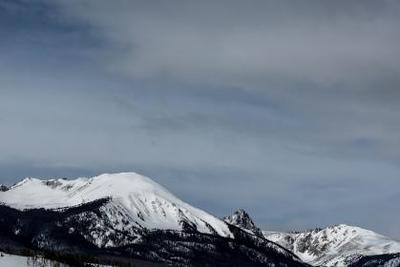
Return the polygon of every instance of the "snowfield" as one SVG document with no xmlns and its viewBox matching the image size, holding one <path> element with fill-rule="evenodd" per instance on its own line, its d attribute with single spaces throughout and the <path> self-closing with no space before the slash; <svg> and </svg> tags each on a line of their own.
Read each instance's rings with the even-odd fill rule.
<svg viewBox="0 0 400 267">
<path fill-rule="evenodd" d="M 61 267 L 69 267 L 69 265 L 53 261 L 39 257 L 30 257 L 15 255 L 8 254 L 6 253 L 0 252 L 0 267 L 52 267 L 56 266 Z"/>
<path fill-rule="evenodd" d="M 3 253 L 0 253 L 0 266 L 5 267 L 7 266 L 12 267 L 24 267 L 28 266 L 28 259 L 27 257 L 12 255 L 7 254 Z"/>
</svg>

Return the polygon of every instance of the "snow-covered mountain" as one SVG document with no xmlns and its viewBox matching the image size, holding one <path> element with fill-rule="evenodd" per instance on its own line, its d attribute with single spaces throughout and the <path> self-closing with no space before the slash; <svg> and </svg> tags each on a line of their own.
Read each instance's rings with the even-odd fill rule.
<svg viewBox="0 0 400 267">
<path fill-rule="evenodd" d="M 263 231 L 265 238 L 281 245 L 294 253 L 306 262 L 316 266 L 348 266 L 352 263 L 358 261 L 362 256 L 371 255 L 375 255 L 396 253 L 400 253 L 400 242 L 396 241 L 372 231 L 357 227 L 343 224 L 328 227 L 324 229 L 318 229 L 297 233 L 288 233 Z"/>
<path fill-rule="evenodd" d="M 284 248 L 262 237 L 254 235 L 242 230 L 238 227 L 215 217 L 180 200 L 163 187 L 148 178 L 135 173 L 120 173 L 116 174 L 105 174 L 90 178 L 79 178 L 74 180 L 58 179 L 43 180 L 32 178 L 27 178 L 0 193 L 0 250 L 13 251 L 30 251 L 30 253 L 44 253 L 62 261 L 68 262 L 84 258 L 96 263 L 100 259 L 100 263 L 114 265 L 128 262 L 138 267 L 149 261 L 153 267 L 155 262 L 180 266 L 202 265 L 215 266 L 281 266 L 301 267 L 308 266 L 292 253 Z"/>
<path fill-rule="evenodd" d="M 0 250 L 19 254 L 23 251 L 29 251 L 29 255 L 44 254 L 63 262 L 68 262 L 83 258 L 92 262 L 111 265 L 127 263 L 137 266 L 152 266 L 156 263 L 169 264 L 177 266 L 205 265 L 214 266 L 278 266 L 302 267 L 311 265 L 318 266 L 396 266 L 399 261 L 400 243 L 368 230 L 357 227 L 342 225 L 296 233 L 286 233 L 261 231 L 244 210 L 239 210 L 222 220 L 181 200 L 151 179 L 135 173 L 120 173 L 116 174 L 105 174 L 90 178 L 41 180 L 33 178 L 27 178 L 11 187 L 0 187 Z"/>
<path fill-rule="evenodd" d="M 344 225 L 344 224 L 328 227 L 324 229 L 317 229 L 301 232 L 291 232 L 291 233 L 267 231 L 262 231 L 256 225 L 247 212 L 242 209 L 239 209 L 229 216 L 224 217 L 225 221 L 238 227 L 249 233 L 258 236 L 261 231 L 263 235 L 266 239 L 274 242 L 291 251 L 304 261 L 314 266 L 361 267 L 367 266 L 371 267 L 380 266 L 400 267 L 400 242 L 359 227 Z"/>
<path fill-rule="evenodd" d="M 227 225 L 219 219 L 178 199 L 166 189 L 149 178 L 135 173 L 119 173 L 117 174 L 105 174 L 91 178 L 80 178 L 73 180 L 59 179 L 43 180 L 32 178 L 27 178 L 13 186 L 8 190 L 0 194 L 0 203 L 5 203 L 7 206 L 22 210 L 36 208 L 57 209 L 75 206 L 105 198 L 112 198 L 106 208 L 111 220 L 119 224 L 125 219 L 137 227 L 147 229 L 180 230 L 188 226 L 195 228 L 198 232 L 211 234 L 215 233 L 224 237 L 233 237 Z"/>
</svg>

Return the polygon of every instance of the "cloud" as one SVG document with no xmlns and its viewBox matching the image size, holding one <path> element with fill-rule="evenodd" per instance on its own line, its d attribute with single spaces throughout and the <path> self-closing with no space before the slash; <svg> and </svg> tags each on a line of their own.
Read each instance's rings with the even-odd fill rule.
<svg viewBox="0 0 400 267">
<path fill-rule="evenodd" d="M 104 62 L 110 70 L 115 71 L 136 79 L 171 79 L 175 81 L 196 84 L 215 84 L 268 90 L 268 85 L 273 79 L 292 80 L 303 80 L 325 84 L 356 83 L 379 79 L 383 75 L 399 76 L 400 56 L 398 46 L 400 35 L 398 13 L 400 9 L 400 4 L 395 1 L 365 2 L 361 4 L 356 1 L 337 1 L 333 3 L 325 1 L 299 1 L 295 4 L 284 1 L 255 1 L 250 4 L 237 1 L 201 1 L 201 3 L 176 1 L 146 3 L 141 1 L 73 1 L 58 1 L 62 15 L 70 19 L 79 19 L 89 25 L 108 42 L 112 56 L 103 55 Z"/>
</svg>

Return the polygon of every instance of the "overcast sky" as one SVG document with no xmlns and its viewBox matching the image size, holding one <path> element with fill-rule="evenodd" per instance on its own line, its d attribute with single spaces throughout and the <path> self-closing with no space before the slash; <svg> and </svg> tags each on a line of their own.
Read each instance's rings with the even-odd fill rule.
<svg viewBox="0 0 400 267">
<path fill-rule="evenodd" d="M 218 216 L 226 215 L 236 208 L 246 208 L 260 225 L 271 230 L 301 229 L 340 223 L 355 224 L 400 239 L 400 1 L 315 1 L 311 0 L 287 1 L 200 1 L 0 0 L 0 181 L 9 185 L 27 176 L 42 177 L 74 177 L 95 175 L 104 172 L 135 171 L 151 177 L 185 200 Z"/>
</svg>

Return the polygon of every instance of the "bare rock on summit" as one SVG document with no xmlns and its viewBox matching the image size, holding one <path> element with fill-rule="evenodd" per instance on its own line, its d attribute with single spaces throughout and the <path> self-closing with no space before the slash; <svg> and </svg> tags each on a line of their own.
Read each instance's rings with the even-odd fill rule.
<svg viewBox="0 0 400 267">
<path fill-rule="evenodd" d="M 228 223 L 250 232 L 254 234 L 259 237 L 264 238 L 264 236 L 262 232 L 255 224 L 252 219 L 246 211 L 242 209 L 237 209 L 232 215 L 224 217 L 223 220 Z"/>
</svg>

